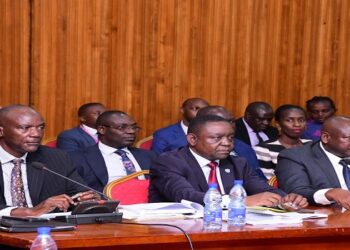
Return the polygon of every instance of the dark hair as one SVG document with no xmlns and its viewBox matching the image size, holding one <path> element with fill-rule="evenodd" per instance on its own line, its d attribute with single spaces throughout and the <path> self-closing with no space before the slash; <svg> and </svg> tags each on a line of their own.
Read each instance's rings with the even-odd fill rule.
<svg viewBox="0 0 350 250">
<path fill-rule="evenodd" d="M 109 110 L 104 112 L 100 115 L 99 115 L 96 121 L 96 127 L 99 126 L 106 124 L 107 121 L 110 116 L 111 118 L 111 116 L 116 114 L 119 115 L 126 115 L 128 114 L 122 111 L 116 110 Z"/>
<path fill-rule="evenodd" d="M 283 119 L 285 115 L 285 112 L 290 110 L 295 109 L 302 111 L 306 119 L 306 114 L 305 110 L 301 107 L 297 105 L 289 104 L 279 106 L 275 111 L 275 113 L 274 115 L 275 121 L 279 121 Z"/>
<path fill-rule="evenodd" d="M 331 107 L 334 111 L 336 111 L 336 107 L 334 102 L 330 97 L 326 96 L 314 96 L 314 97 L 306 101 L 306 107 L 308 111 L 311 111 L 311 106 L 316 103 L 323 102 L 328 102 Z"/>
<path fill-rule="evenodd" d="M 86 103 L 80 106 L 78 110 L 78 116 L 80 117 L 84 116 L 87 109 L 93 106 L 105 106 L 101 103 L 94 102 L 92 103 Z"/>
<path fill-rule="evenodd" d="M 247 107 L 246 108 L 245 112 L 247 112 L 251 114 L 256 112 L 256 110 L 261 109 L 269 109 L 273 110 L 270 104 L 269 104 L 265 102 L 259 101 L 260 102 L 255 102 L 249 103 Z"/>
<path fill-rule="evenodd" d="M 198 135 L 199 133 L 199 132 L 203 126 L 210 122 L 225 122 L 229 124 L 229 122 L 225 119 L 221 117 L 214 115 L 204 115 L 200 116 L 196 116 L 193 120 L 190 121 L 188 128 L 188 133 L 192 133 Z"/>
</svg>

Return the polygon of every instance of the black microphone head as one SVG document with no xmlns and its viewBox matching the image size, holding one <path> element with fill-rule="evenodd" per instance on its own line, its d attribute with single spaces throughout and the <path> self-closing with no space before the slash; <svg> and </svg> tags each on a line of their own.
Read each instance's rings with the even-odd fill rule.
<svg viewBox="0 0 350 250">
<path fill-rule="evenodd" d="M 39 162 L 33 162 L 29 165 L 37 169 L 41 170 L 45 168 L 44 164 Z"/>
</svg>

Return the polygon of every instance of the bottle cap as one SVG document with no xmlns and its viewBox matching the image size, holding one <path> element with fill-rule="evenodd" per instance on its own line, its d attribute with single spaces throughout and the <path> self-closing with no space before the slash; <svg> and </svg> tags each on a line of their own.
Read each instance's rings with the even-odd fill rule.
<svg viewBox="0 0 350 250">
<path fill-rule="evenodd" d="M 40 234 L 43 235 L 41 234 L 48 235 L 49 235 L 51 230 L 51 228 L 49 227 L 41 227 L 37 228 L 38 235 L 39 234 Z"/>
<path fill-rule="evenodd" d="M 209 188 L 213 188 L 217 189 L 218 186 L 217 183 L 209 183 Z"/>
<path fill-rule="evenodd" d="M 243 180 L 234 180 L 234 185 L 238 184 L 239 185 L 243 185 Z"/>
</svg>

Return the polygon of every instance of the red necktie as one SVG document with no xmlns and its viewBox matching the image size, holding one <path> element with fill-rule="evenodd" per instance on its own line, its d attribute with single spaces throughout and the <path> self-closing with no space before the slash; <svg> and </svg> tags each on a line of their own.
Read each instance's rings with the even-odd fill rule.
<svg viewBox="0 0 350 250">
<path fill-rule="evenodd" d="M 220 192 L 220 187 L 217 179 L 216 172 L 216 168 L 218 164 L 217 162 L 211 162 L 207 165 L 211 168 L 208 180 L 208 184 L 215 183 L 217 184 L 219 192 Z"/>
</svg>

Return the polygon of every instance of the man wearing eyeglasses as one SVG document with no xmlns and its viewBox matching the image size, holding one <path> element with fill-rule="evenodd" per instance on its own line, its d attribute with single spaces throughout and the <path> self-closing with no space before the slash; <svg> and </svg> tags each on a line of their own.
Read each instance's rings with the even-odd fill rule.
<svg viewBox="0 0 350 250">
<path fill-rule="evenodd" d="M 120 178 L 137 171 L 150 169 L 151 161 L 155 156 L 154 152 L 132 147 L 136 139 L 137 132 L 141 129 L 137 124 L 134 119 L 124 112 L 115 110 L 103 112 L 97 119 L 96 124 L 99 140 L 98 144 L 86 148 L 78 151 L 74 151 L 70 153 L 74 163 L 77 168 L 79 173 L 87 184 L 91 187 L 102 192 L 106 184 L 112 181 Z M 141 179 L 146 177 L 140 176 Z"/>
<path fill-rule="evenodd" d="M 276 189 L 268 185 L 266 181 L 259 177 L 247 164 L 245 159 L 238 157 L 231 157 L 230 154 L 234 145 L 234 131 L 231 123 L 221 117 L 213 115 L 203 115 L 195 118 L 190 122 L 187 135 L 188 146 L 180 149 L 163 153 L 153 163 L 151 169 L 151 178 L 149 192 L 149 198 L 150 202 L 172 201 L 179 202 L 183 199 L 203 204 L 203 199 L 209 183 L 217 183 L 220 191 L 223 196 L 223 206 L 227 205 L 229 200 L 228 195 L 235 179 L 241 179 L 248 195 L 246 202 L 248 206 L 274 206 L 282 204 L 289 203 L 296 209 L 307 206 L 307 200 L 300 195 L 292 194 L 286 194 L 282 190 Z"/>
</svg>

